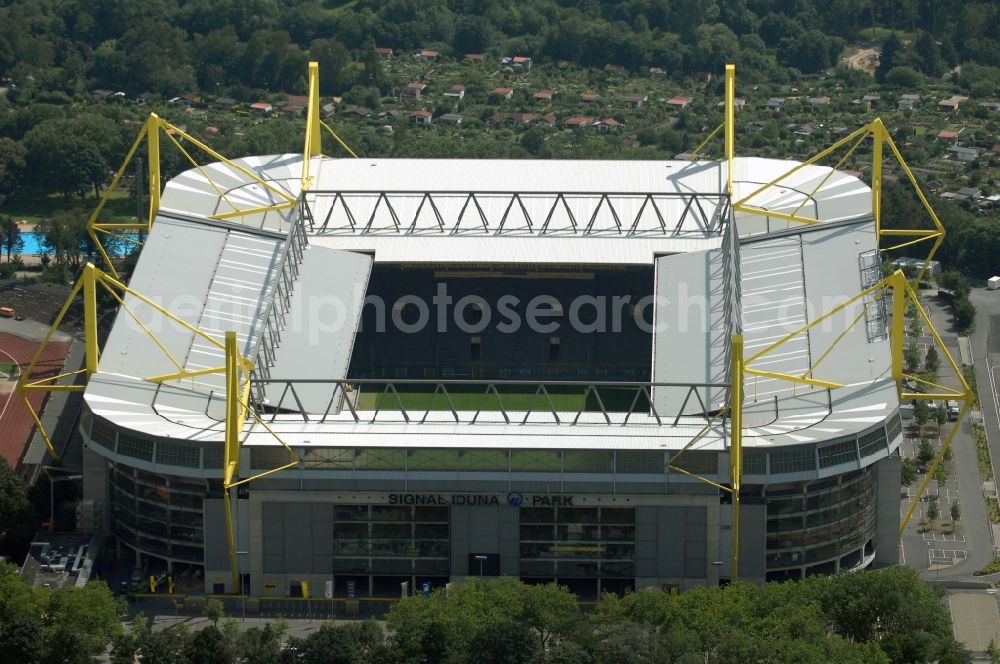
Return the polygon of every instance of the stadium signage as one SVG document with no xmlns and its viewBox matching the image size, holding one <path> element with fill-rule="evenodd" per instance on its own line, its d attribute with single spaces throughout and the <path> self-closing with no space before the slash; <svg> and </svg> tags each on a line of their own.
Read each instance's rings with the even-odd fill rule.
<svg viewBox="0 0 1000 664">
<path fill-rule="evenodd" d="M 435 505 L 448 506 L 452 505 L 467 506 L 500 506 L 505 505 L 513 507 L 530 506 L 547 506 L 570 507 L 574 505 L 574 496 L 568 495 L 555 496 L 549 495 L 539 495 L 525 496 L 515 491 L 505 497 L 497 494 L 429 494 L 397 493 L 389 494 L 387 502 L 391 505 Z"/>
</svg>

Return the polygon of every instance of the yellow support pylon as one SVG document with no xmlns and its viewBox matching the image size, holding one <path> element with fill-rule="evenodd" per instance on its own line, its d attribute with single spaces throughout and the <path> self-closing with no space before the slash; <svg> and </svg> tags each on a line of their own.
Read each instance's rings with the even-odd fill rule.
<svg viewBox="0 0 1000 664">
<path fill-rule="evenodd" d="M 732 496 L 731 561 L 731 582 L 736 583 L 739 577 L 740 553 L 740 497 L 742 474 L 742 415 L 744 368 L 743 357 L 743 335 L 734 335 L 731 340 L 730 395 L 729 413 L 730 419 L 730 483 Z"/>
</svg>

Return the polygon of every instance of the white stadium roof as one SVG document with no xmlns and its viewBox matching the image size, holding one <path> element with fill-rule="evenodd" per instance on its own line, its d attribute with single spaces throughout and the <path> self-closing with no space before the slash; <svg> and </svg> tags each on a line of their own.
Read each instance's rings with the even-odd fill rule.
<svg viewBox="0 0 1000 664">
<path fill-rule="evenodd" d="M 719 255 L 727 207 L 725 162 L 316 159 L 311 168 L 317 178 L 302 207 L 213 221 L 210 215 L 280 203 L 279 196 L 222 163 L 203 167 L 215 184 L 195 168 L 167 182 L 158 217 L 134 272 L 132 288 L 168 306 L 188 323 L 218 337 L 234 328 L 244 353 L 260 347 L 287 232 L 302 208 L 306 211 L 309 246 L 291 299 L 335 291 L 355 303 L 339 332 L 320 338 L 294 330 L 281 341 L 271 375 L 283 378 L 346 379 L 363 292 L 373 263 L 475 263 L 656 265 L 657 292 L 668 293 L 681 282 L 715 306 L 723 297 L 711 262 Z M 818 315 L 808 303 L 843 301 L 863 288 L 858 257 L 876 249 L 869 188 L 855 177 L 810 165 L 750 201 L 756 207 L 820 218 L 822 225 L 807 226 L 759 216 L 736 214 L 742 260 L 737 282 L 743 297 L 741 317 L 749 354 Z M 280 415 L 271 426 L 290 444 L 331 446 L 546 447 L 677 449 L 699 430 L 705 420 L 689 412 L 674 426 L 640 415 L 609 423 L 601 414 L 585 413 L 573 427 L 554 423 L 551 414 L 509 414 L 512 424 L 498 414 L 419 413 L 409 421 L 392 411 L 358 422 L 344 409 L 321 423 Z M 863 430 L 886 418 L 899 405 L 889 371 L 888 341 L 874 338 L 860 325 L 815 374 L 847 385 L 835 391 L 799 389 L 762 379 L 747 385 L 745 445 L 765 447 L 831 439 Z M 175 370 L 120 312 L 85 397 L 93 413 L 140 433 L 178 439 L 221 440 L 225 393 L 221 376 L 155 385 L 141 379 Z M 704 340 L 726 338 L 725 322 L 706 315 L 700 326 L 655 333 L 654 382 L 720 382 L 720 346 Z M 220 352 L 132 297 L 125 302 L 158 333 L 187 370 L 220 365 Z M 841 329 L 811 331 L 776 356 L 769 370 L 800 373 L 817 360 Z M 238 162 L 296 198 L 300 195 L 301 154 L 246 158 Z M 798 164 L 789 161 L 741 158 L 734 161 L 734 198 L 744 197 Z M 249 431 L 246 444 L 277 444 L 258 424 Z M 698 445 L 721 449 L 724 432 L 711 430 Z M 678 410 L 677 400 L 654 392 L 657 408 Z M 330 395 L 313 394 L 303 410 L 315 413 Z M 659 307 L 656 320 L 670 318 L 670 308 Z"/>
</svg>

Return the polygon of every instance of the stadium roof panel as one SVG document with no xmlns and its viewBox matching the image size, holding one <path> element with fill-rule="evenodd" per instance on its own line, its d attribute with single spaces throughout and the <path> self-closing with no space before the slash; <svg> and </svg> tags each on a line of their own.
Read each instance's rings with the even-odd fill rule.
<svg viewBox="0 0 1000 664">
<path fill-rule="evenodd" d="M 657 263 L 659 295 L 684 282 L 695 295 L 698 270 L 710 312 L 715 305 L 711 255 L 721 253 L 727 208 L 724 162 L 316 159 L 316 180 L 303 206 L 212 221 L 210 216 L 279 202 L 282 198 L 229 164 L 215 164 L 183 173 L 166 184 L 160 213 L 135 272 L 131 286 L 213 336 L 234 328 L 243 352 L 252 355 L 263 340 L 289 242 L 282 240 L 301 209 L 307 215 L 310 245 L 293 288 L 282 296 L 286 313 L 306 323 L 285 333 L 266 366 L 273 375 L 294 380 L 345 378 L 361 306 L 352 306 L 338 332 L 315 335 L 303 309 L 308 299 L 336 293 L 344 303 L 364 294 L 371 263 L 508 263 L 613 265 Z M 739 282 L 748 355 L 810 318 L 810 305 L 848 297 L 861 289 L 860 257 L 875 247 L 869 188 L 856 178 L 824 167 L 806 166 L 749 202 L 753 206 L 817 217 L 826 222 L 816 228 L 737 212 L 738 231 L 744 237 Z M 375 421 L 356 420 L 344 409 L 322 424 L 283 414 L 274 423 L 290 443 L 342 446 L 539 446 L 667 448 L 683 443 L 703 425 L 699 418 L 658 421 L 651 414 L 620 414 L 582 413 L 576 426 L 554 426 L 551 413 L 532 413 L 520 424 L 508 424 L 499 412 L 461 413 L 431 412 L 420 425 L 391 410 L 379 412 Z M 801 443 L 857 433 L 896 408 L 886 341 L 868 339 L 865 325 L 847 335 L 816 374 L 848 385 L 836 391 L 797 389 L 759 379 L 747 385 L 746 444 L 751 447 Z M 157 385 L 142 379 L 177 369 L 121 311 L 85 396 L 93 412 L 134 430 L 176 439 L 221 440 L 225 388 L 219 375 Z M 673 330 L 656 336 L 654 381 L 724 383 L 726 357 L 710 343 L 702 354 L 690 352 L 700 342 Z M 154 322 L 165 346 L 188 370 L 222 365 L 222 353 L 215 347 L 130 296 L 125 301 L 141 320 Z M 771 370 L 802 374 L 842 329 L 813 329 L 769 361 Z M 238 159 L 237 164 L 294 196 L 299 196 L 300 154 Z M 744 197 L 798 164 L 767 159 L 736 159 L 734 198 Z M 303 411 L 315 413 L 333 395 L 329 385 L 304 392 Z M 725 338 L 733 321 L 708 318 L 699 334 Z M 257 425 L 249 432 L 249 444 L 277 444 Z M 721 446 L 725 437 L 710 432 L 698 445 Z M 725 394 L 720 390 L 707 398 L 717 406 Z"/>
</svg>

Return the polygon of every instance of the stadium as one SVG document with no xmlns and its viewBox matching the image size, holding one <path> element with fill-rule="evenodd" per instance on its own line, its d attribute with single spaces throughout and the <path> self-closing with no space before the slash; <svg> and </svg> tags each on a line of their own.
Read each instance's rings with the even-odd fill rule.
<svg viewBox="0 0 1000 664">
<path fill-rule="evenodd" d="M 311 114 L 304 153 L 221 160 L 183 172 L 165 184 L 134 272 L 104 347 L 88 346 L 88 381 L 84 395 L 85 496 L 96 501 L 119 547 L 170 569 L 196 569 L 206 592 L 300 597 L 331 582 L 333 597 L 392 597 L 401 590 L 477 576 L 511 575 L 532 582 L 559 581 L 583 598 L 649 587 L 684 589 L 734 580 L 779 580 L 897 563 L 900 485 L 901 389 L 892 312 L 901 313 L 903 286 L 883 293 L 876 195 L 859 177 L 816 163 L 734 157 L 731 103 L 724 161 L 542 161 L 337 159 L 321 156 Z M 120 285 L 110 277 L 90 274 L 85 283 Z"/>
</svg>

